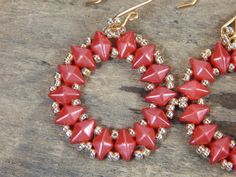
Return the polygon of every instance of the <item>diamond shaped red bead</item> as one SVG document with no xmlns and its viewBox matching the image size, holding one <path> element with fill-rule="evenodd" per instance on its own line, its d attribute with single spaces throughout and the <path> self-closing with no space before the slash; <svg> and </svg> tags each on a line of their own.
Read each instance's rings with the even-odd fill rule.
<svg viewBox="0 0 236 177">
<path fill-rule="evenodd" d="M 205 105 L 196 104 L 193 104 L 189 105 L 179 119 L 181 122 L 185 122 L 193 124 L 197 124 L 201 123 L 207 114 L 209 113 L 210 109 L 209 107 Z"/>
<path fill-rule="evenodd" d="M 96 64 L 93 58 L 92 52 L 88 49 L 84 47 L 76 46 L 72 46 L 71 49 L 73 57 L 75 63 L 79 68 L 83 68 L 85 67 L 90 69 L 94 69 L 96 68 Z"/>
<path fill-rule="evenodd" d="M 73 144 L 77 144 L 77 143 L 91 140 L 93 136 L 95 125 L 96 127 L 96 123 L 95 120 L 91 119 L 87 119 L 89 120 L 85 120 L 81 122 L 76 123 L 74 126 L 73 133 L 71 137 L 70 138 L 70 142 Z"/>
<path fill-rule="evenodd" d="M 231 62 L 234 64 L 235 68 L 236 71 L 236 50 L 232 53 L 231 58 Z"/>
<path fill-rule="evenodd" d="M 48 94 L 49 97 L 55 101 L 61 104 L 69 104 L 73 101 L 71 100 L 78 99 L 80 97 L 80 93 L 77 91 L 67 86 L 63 85 L 59 87 L 56 90 L 52 91 Z"/>
<path fill-rule="evenodd" d="M 91 45 L 91 48 L 94 53 L 98 55 L 99 55 L 102 60 L 103 61 L 107 61 L 109 59 L 112 46 L 112 44 L 110 40 L 101 32 L 97 31 L 98 32 L 95 32 Z"/>
<path fill-rule="evenodd" d="M 55 122 L 56 124 L 63 125 L 72 125 L 76 123 L 78 120 L 79 122 L 80 117 L 85 111 L 85 109 L 83 107 L 79 106 L 73 106 L 67 105 L 63 107 L 63 108 L 56 117 Z"/>
<path fill-rule="evenodd" d="M 181 86 L 177 87 L 177 90 L 181 93 L 185 95 L 191 100 L 197 100 L 203 97 L 208 95 L 209 93 L 208 89 L 200 83 L 198 81 L 194 80 L 187 82 Z"/>
<path fill-rule="evenodd" d="M 137 123 L 134 124 L 135 137 L 137 144 L 145 146 L 147 148 L 152 150 L 156 148 L 155 141 L 155 132 L 153 128 L 143 125 L 141 125 Z"/>
<path fill-rule="evenodd" d="M 134 58 L 132 64 L 133 68 L 138 68 L 142 66 L 147 66 L 153 63 L 154 58 L 155 46 L 156 45 L 148 45 L 143 47 L 142 47 L 136 50 Z"/>
<path fill-rule="evenodd" d="M 122 129 L 119 131 L 119 135 L 115 143 L 115 148 L 117 152 L 121 155 L 122 159 L 127 161 L 130 160 L 134 151 L 136 144 L 135 140 L 133 138 L 130 134 L 128 130 L 126 129 Z"/>
<path fill-rule="evenodd" d="M 166 115 L 163 110 L 156 108 L 144 108 L 142 111 L 142 113 L 148 124 L 150 126 L 154 128 L 167 128 L 171 127 L 171 125 Z"/>
<path fill-rule="evenodd" d="M 166 87 L 159 86 L 152 91 L 146 96 L 145 95 L 145 100 L 148 102 L 154 103 L 156 105 L 160 106 L 164 106 L 173 98 L 177 96 L 176 92 L 173 91 L 166 88 Z"/>
<path fill-rule="evenodd" d="M 62 77 L 63 81 L 67 84 L 71 85 L 76 84 L 80 85 L 85 83 L 84 79 L 81 72 L 79 68 L 73 65 L 58 65 L 58 69 Z"/>
<path fill-rule="evenodd" d="M 213 72 L 213 70 L 212 66 L 208 62 L 196 59 L 190 59 L 190 63 L 192 68 L 194 77 L 198 80 L 202 81 L 203 80 L 207 80 L 211 82 L 213 82 L 215 80 Z"/>
<path fill-rule="evenodd" d="M 232 162 L 234 166 L 234 170 L 236 170 L 236 147 L 235 147 L 231 150 L 229 158 L 230 162 Z"/>
<path fill-rule="evenodd" d="M 92 144 L 95 149 L 97 156 L 98 159 L 100 160 L 104 159 L 104 158 L 109 151 L 113 148 L 113 143 L 110 132 L 109 131 L 107 128 L 104 128 L 100 134 L 94 138 Z"/>
<path fill-rule="evenodd" d="M 219 42 L 215 45 L 214 52 L 212 54 L 210 61 L 213 66 L 217 68 L 218 68 L 221 73 L 222 74 L 226 74 L 229 67 L 230 63 L 231 56 L 230 55 L 222 45 L 221 42 Z"/>
<path fill-rule="evenodd" d="M 126 33 L 117 40 L 117 48 L 119 55 L 118 54 L 119 59 L 124 59 L 134 52 L 135 52 L 136 48 L 136 44 L 135 35 L 133 31 L 130 31 Z"/>
<path fill-rule="evenodd" d="M 141 81 L 145 82 L 156 83 L 154 84 L 159 84 L 163 81 L 170 69 L 170 67 L 168 66 L 160 65 L 156 64 L 152 64 L 143 75 L 141 78 Z"/>
<path fill-rule="evenodd" d="M 213 164 L 218 162 L 228 157 L 230 152 L 230 143 L 231 139 L 228 137 L 224 137 L 211 143 L 210 148 L 211 153 L 210 154 L 210 162 Z"/>
<path fill-rule="evenodd" d="M 206 125 L 198 125 L 194 130 L 193 134 L 189 143 L 193 145 L 202 145 L 209 144 L 211 141 L 217 129 L 217 125 L 213 124 L 210 124 Z"/>
</svg>

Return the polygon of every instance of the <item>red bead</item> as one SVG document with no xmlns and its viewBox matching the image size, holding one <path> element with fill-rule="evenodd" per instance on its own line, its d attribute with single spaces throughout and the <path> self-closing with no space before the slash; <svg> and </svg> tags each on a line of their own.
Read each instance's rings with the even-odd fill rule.
<svg viewBox="0 0 236 177">
<path fill-rule="evenodd" d="M 226 74 L 228 70 L 230 63 L 231 56 L 230 55 L 222 45 L 219 41 L 215 46 L 214 51 L 212 54 L 211 59 L 210 58 L 211 63 L 214 67 L 218 68 L 221 73 L 222 74 Z"/>
<path fill-rule="evenodd" d="M 116 141 L 115 146 L 116 151 L 120 154 L 123 160 L 129 161 L 131 158 L 134 151 L 134 149 L 136 145 L 136 143 L 132 136 L 130 134 L 128 130 L 126 129 L 122 129 L 119 131 L 119 135 Z"/>
<path fill-rule="evenodd" d="M 210 109 L 209 107 L 205 105 L 196 104 L 192 104 L 188 106 L 182 115 L 179 119 L 181 122 L 185 122 L 193 124 L 197 124 L 201 123 L 207 114 L 209 113 Z"/>
<path fill-rule="evenodd" d="M 189 143 L 193 145 L 205 145 L 210 143 L 217 129 L 217 125 L 213 124 L 208 124 L 210 125 L 198 125 L 194 130 L 193 134 Z"/>
<path fill-rule="evenodd" d="M 150 126 L 154 128 L 167 128 L 171 127 L 170 123 L 166 115 L 163 110 L 156 108 L 144 108 L 142 111 L 142 113 L 148 124 Z"/>
<path fill-rule="evenodd" d="M 236 147 L 235 147 L 231 150 L 229 158 L 230 162 L 232 162 L 234 166 L 234 170 L 236 170 Z"/>
<path fill-rule="evenodd" d="M 101 32 L 97 31 L 94 35 L 94 37 L 91 44 L 91 48 L 93 52 L 99 56 L 102 60 L 103 61 L 107 61 L 109 59 L 110 55 L 110 53 L 112 45 L 111 41 Z"/>
<path fill-rule="evenodd" d="M 84 47 L 76 46 L 72 46 L 71 49 L 73 57 L 75 63 L 79 68 L 83 68 L 85 67 L 90 69 L 94 69 L 96 68 L 96 64 L 93 58 L 92 52 L 88 49 Z"/>
<path fill-rule="evenodd" d="M 145 146 L 147 148 L 152 150 L 156 148 L 155 143 L 155 132 L 153 128 L 135 123 L 134 125 L 135 137 L 137 144 Z"/>
<path fill-rule="evenodd" d="M 152 91 L 146 96 L 145 95 L 145 100 L 148 102 L 154 103 L 156 105 L 160 106 L 164 106 L 173 98 L 177 96 L 176 92 L 173 91 L 166 88 L 166 87 L 159 86 Z"/>
<path fill-rule="evenodd" d="M 97 156 L 98 159 L 100 160 L 104 159 L 104 158 L 109 151 L 113 148 L 113 143 L 110 132 L 109 131 L 107 128 L 104 128 L 101 133 L 102 134 L 100 134 L 94 138 L 92 144 L 95 149 Z"/>
<path fill-rule="evenodd" d="M 149 45 L 142 47 L 136 50 L 134 58 L 132 63 L 133 67 L 134 68 L 138 68 L 142 66 L 147 66 L 153 63 L 154 58 L 155 46 L 156 45 Z"/>
<path fill-rule="evenodd" d="M 210 162 L 213 164 L 218 162 L 228 157 L 229 155 L 230 147 L 230 143 L 231 139 L 228 137 L 224 137 L 211 143 L 210 148 Z"/>
<path fill-rule="evenodd" d="M 63 107 L 63 108 L 56 117 L 55 123 L 61 125 L 72 125 L 76 123 L 78 120 L 79 122 L 80 117 L 85 111 L 85 109 L 83 107 L 79 106 L 73 106 L 67 105 Z"/>
<path fill-rule="evenodd" d="M 91 140 L 93 136 L 95 125 L 96 127 L 96 123 L 95 120 L 91 119 L 87 119 L 89 120 L 85 120 L 81 122 L 76 123 L 74 126 L 73 133 L 70 139 L 70 142 L 73 144 L 77 144 L 77 143 Z"/>
<path fill-rule="evenodd" d="M 202 81 L 203 80 L 207 80 L 211 82 L 213 82 L 215 80 L 213 72 L 213 68 L 212 67 L 208 62 L 196 59 L 190 59 L 190 63 L 192 67 L 194 77 L 198 80 Z"/>
<path fill-rule="evenodd" d="M 231 63 L 233 63 L 235 67 L 235 71 L 236 69 L 236 50 L 232 53 L 231 58 Z"/>
<path fill-rule="evenodd" d="M 52 91 L 48 94 L 49 97 L 55 101 L 61 104 L 69 104 L 73 101 L 71 100 L 78 99 L 80 97 L 80 93 L 77 91 L 67 86 L 63 85 L 59 87 L 56 90 Z"/>
<path fill-rule="evenodd" d="M 170 67 L 168 66 L 154 64 L 153 63 L 143 75 L 141 78 L 141 81 L 145 82 L 156 83 L 154 84 L 159 84 L 163 81 L 170 69 Z"/>
<path fill-rule="evenodd" d="M 181 86 L 177 87 L 177 90 L 181 93 L 185 95 L 191 100 L 197 100 L 203 97 L 208 95 L 209 93 L 208 89 L 200 83 L 198 81 L 194 80 L 187 82 Z"/>
<path fill-rule="evenodd" d="M 134 52 L 135 52 L 136 48 L 136 43 L 135 36 L 134 32 L 131 31 L 126 33 L 117 40 L 117 48 L 119 55 L 118 54 L 119 59 L 124 59 Z"/>
<path fill-rule="evenodd" d="M 71 85 L 76 84 L 80 85 L 85 83 L 84 79 L 81 73 L 79 68 L 73 65 L 58 65 L 58 69 L 62 77 L 63 81 L 67 84 Z"/>
</svg>

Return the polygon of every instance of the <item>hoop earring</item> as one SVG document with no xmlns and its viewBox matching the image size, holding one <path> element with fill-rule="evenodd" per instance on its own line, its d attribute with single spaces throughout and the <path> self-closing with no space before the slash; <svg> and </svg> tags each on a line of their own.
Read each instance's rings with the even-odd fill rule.
<svg viewBox="0 0 236 177">
<path fill-rule="evenodd" d="M 223 25 L 221 29 L 221 42 L 217 43 L 212 52 L 210 49 L 204 50 L 201 54 L 201 59 L 191 58 L 189 61 L 191 67 L 187 69 L 183 79 L 186 83 L 176 88 L 183 96 L 180 100 L 179 106 L 185 110 L 179 119 L 180 121 L 186 123 L 187 134 L 191 136 L 189 144 L 197 146 L 197 153 L 206 158 L 209 158 L 210 163 L 213 164 L 220 162 L 222 168 L 228 171 L 236 170 L 236 146 L 235 140 L 219 131 L 217 125 L 210 119 L 206 117 L 210 112 L 210 106 L 205 103 L 204 97 L 209 95 L 210 93 L 208 86 L 215 81 L 218 76 L 222 76 L 236 71 L 236 16 Z"/>
<path fill-rule="evenodd" d="M 126 24 L 139 18 L 138 13 L 136 9 L 152 1 L 148 0 L 123 12 L 108 20 L 108 24 L 102 32 L 97 31 L 92 39 L 88 38 L 85 43 L 80 46 L 71 46 L 71 53 L 65 58 L 65 64 L 58 65 L 58 71 L 55 75 L 55 83 L 50 89 L 49 97 L 55 101 L 52 105 L 56 118 L 55 123 L 64 126 L 64 130 L 71 143 L 76 145 L 79 151 L 85 150 L 91 159 L 96 157 L 100 160 L 107 158 L 109 160 L 115 161 L 121 159 L 128 161 L 133 157 L 137 159 L 141 159 L 147 156 L 157 148 L 156 143 L 162 139 L 166 133 L 166 129 L 171 127 L 170 120 L 174 115 L 174 110 L 177 103 L 176 96 L 178 95 L 172 90 L 174 87 L 174 79 L 172 74 L 170 74 L 170 67 L 163 64 L 163 58 L 155 45 L 149 43 L 142 35 L 136 34 L 132 31 L 126 32 Z M 86 78 L 90 76 L 91 73 L 95 71 L 96 64 L 106 62 L 111 58 L 117 58 L 120 60 L 125 60 L 132 64 L 132 68 L 138 70 L 141 75 L 141 81 L 146 83 L 145 89 L 150 92 L 145 96 L 145 100 L 149 103 L 148 107 L 141 109 L 144 119 L 134 124 L 133 128 L 124 128 L 119 130 L 98 126 L 95 119 L 91 119 L 86 113 L 85 108 L 81 105 L 80 96 L 81 89 L 85 83 Z M 100 3 L 100 0 L 91 3 Z"/>
</svg>

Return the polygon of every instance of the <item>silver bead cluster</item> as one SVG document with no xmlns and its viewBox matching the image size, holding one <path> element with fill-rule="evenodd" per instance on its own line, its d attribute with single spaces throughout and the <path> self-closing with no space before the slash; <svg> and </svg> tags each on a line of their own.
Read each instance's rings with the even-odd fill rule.
<svg viewBox="0 0 236 177">
<path fill-rule="evenodd" d="M 161 55 L 160 51 L 158 50 L 154 53 L 155 61 L 157 64 L 163 64 L 164 63 L 164 59 Z"/>
<path fill-rule="evenodd" d="M 96 63 L 101 63 L 102 61 L 102 60 L 99 55 L 94 55 L 93 58 Z"/>
<path fill-rule="evenodd" d="M 94 130 L 94 134 L 97 135 L 101 134 L 102 130 L 102 127 L 98 126 L 96 126 Z"/>
<path fill-rule="evenodd" d="M 157 142 L 159 142 L 163 140 L 167 133 L 167 130 L 164 128 L 159 128 L 157 135 L 156 133 L 156 138 Z"/>
<path fill-rule="evenodd" d="M 235 71 L 235 65 L 232 63 L 230 63 L 228 70 L 228 72 L 232 72 L 231 73 Z"/>
<path fill-rule="evenodd" d="M 197 100 L 197 104 L 204 105 L 205 105 L 206 102 L 205 99 L 201 98 Z"/>
<path fill-rule="evenodd" d="M 206 158 L 210 155 L 210 149 L 202 145 L 203 146 L 199 146 L 196 150 L 197 153 L 203 157 Z"/>
<path fill-rule="evenodd" d="M 220 74 L 220 72 L 218 68 L 213 68 L 213 73 L 215 76 L 219 76 Z"/>
<path fill-rule="evenodd" d="M 134 152 L 134 156 L 136 160 L 140 160 L 144 158 L 144 155 L 142 151 L 140 150 L 135 150 Z"/>
<path fill-rule="evenodd" d="M 203 120 L 203 124 L 207 125 L 212 123 L 212 120 L 208 118 L 206 118 Z"/>
<path fill-rule="evenodd" d="M 92 71 L 87 68 L 82 68 L 82 70 L 81 71 L 84 76 L 89 77 L 90 77 L 91 73 L 91 72 Z"/>
<path fill-rule="evenodd" d="M 91 45 L 92 39 L 89 37 L 87 37 L 84 44 L 87 46 L 90 46 Z"/>
<path fill-rule="evenodd" d="M 57 72 L 54 74 L 54 85 L 50 87 L 50 89 L 48 90 L 52 91 L 57 90 L 55 89 L 61 85 L 61 74 Z"/>
<path fill-rule="evenodd" d="M 111 53 L 111 58 L 117 58 L 119 53 L 117 49 L 113 47 Z"/>
<path fill-rule="evenodd" d="M 166 87 L 169 89 L 173 89 L 175 85 L 174 82 L 174 76 L 172 74 L 168 74 L 170 75 L 167 75 L 165 79 L 166 83 Z"/>
<path fill-rule="evenodd" d="M 118 18 L 109 18 L 107 22 L 107 26 L 104 30 L 104 31 L 108 38 L 116 38 L 120 37 L 120 35 L 124 33 L 125 31 L 126 33 L 126 28 L 124 27 L 122 27 L 117 30 L 113 30 L 112 27 L 113 26 L 119 24 L 121 24 L 121 19 L 117 17 Z"/>
<path fill-rule="evenodd" d="M 55 114 L 60 112 L 60 107 L 58 106 L 60 106 L 57 102 L 53 102 L 52 105 L 53 111 Z"/>
<path fill-rule="evenodd" d="M 146 91 L 150 91 L 154 89 L 155 87 L 155 85 L 151 83 L 147 83 L 149 84 L 146 84 L 144 88 Z"/>
<path fill-rule="evenodd" d="M 69 126 L 65 126 L 64 125 L 63 130 L 66 134 L 66 138 L 70 138 L 71 137 L 73 132 L 71 131 Z"/>
<path fill-rule="evenodd" d="M 201 58 L 206 61 L 208 60 L 208 59 L 212 54 L 211 50 L 209 49 L 207 49 L 201 52 Z"/>
<path fill-rule="evenodd" d="M 170 102 L 166 107 L 167 113 L 166 111 L 166 115 L 169 119 L 173 119 L 174 116 L 175 104 L 173 104 Z"/>
<path fill-rule="evenodd" d="M 189 135 L 192 135 L 195 128 L 195 125 L 193 124 L 188 124 L 186 125 L 187 135 L 191 136 Z"/>
<path fill-rule="evenodd" d="M 207 87 L 211 84 L 210 83 L 208 80 L 203 80 L 201 81 L 202 85 L 203 85 Z"/>
<path fill-rule="evenodd" d="M 133 55 L 130 55 L 126 58 L 126 62 L 131 63 L 132 63 L 132 62 L 134 58 L 134 56 Z"/>
<path fill-rule="evenodd" d="M 180 97 L 179 100 L 179 108 L 184 108 L 188 106 L 188 98 L 186 97 Z"/>
<path fill-rule="evenodd" d="M 167 110 L 166 115 L 169 119 L 173 119 L 174 117 L 174 111 L 168 111 Z"/>
<path fill-rule="evenodd" d="M 225 135 L 223 133 L 218 130 L 217 130 L 214 135 L 214 138 L 216 139 L 220 139 Z"/>
<path fill-rule="evenodd" d="M 117 152 L 109 152 L 107 156 L 107 160 L 112 161 L 118 161 L 120 158 L 120 154 Z"/>
<path fill-rule="evenodd" d="M 147 69 L 146 68 L 145 66 L 142 66 L 138 68 L 138 72 L 141 74 L 145 73 Z"/>
<path fill-rule="evenodd" d="M 223 160 L 221 163 L 221 168 L 227 171 L 232 171 L 233 169 L 233 163 L 230 162 L 226 160 Z"/>
<path fill-rule="evenodd" d="M 76 145 L 76 149 L 79 151 L 91 152 L 92 148 L 92 143 L 90 142 L 82 142 Z"/>
<path fill-rule="evenodd" d="M 144 38 L 143 37 L 141 34 L 137 34 L 136 37 L 136 42 L 142 46 L 144 46 L 148 45 L 148 40 Z"/>
<path fill-rule="evenodd" d="M 74 106 L 81 105 L 81 100 L 80 99 L 76 99 L 72 101 L 72 105 Z"/>
<path fill-rule="evenodd" d="M 73 84 L 72 87 L 74 90 L 80 91 L 81 87 L 81 86 L 77 84 Z"/>
<path fill-rule="evenodd" d="M 139 123 L 141 125 L 145 125 L 146 127 L 147 123 L 144 119 L 140 120 Z"/>
<path fill-rule="evenodd" d="M 185 81 L 189 81 L 190 80 L 193 73 L 191 69 L 189 68 L 187 68 L 186 72 L 185 72 L 182 80 Z"/>
<path fill-rule="evenodd" d="M 128 129 L 128 130 L 131 136 L 134 137 L 135 137 L 135 131 L 131 128 Z"/>
<path fill-rule="evenodd" d="M 69 53 L 64 60 L 64 63 L 67 64 L 71 64 L 71 63 L 73 59 L 73 55 L 70 53 Z"/>
<path fill-rule="evenodd" d="M 89 115 L 88 117 L 88 114 L 85 113 L 80 116 L 80 120 L 83 121 L 86 119 L 88 119 Z"/>
<path fill-rule="evenodd" d="M 236 33 L 236 32 L 232 27 L 228 26 L 229 27 L 226 27 L 222 30 L 224 31 L 222 37 L 221 36 L 222 40 L 222 44 L 226 47 L 228 51 L 235 50 L 236 48 L 236 39 L 234 40 L 229 39 Z"/>
<path fill-rule="evenodd" d="M 113 139 L 117 139 L 119 135 L 118 131 L 116 130 L 112 130 L 111 136 Z"/>
</svg>

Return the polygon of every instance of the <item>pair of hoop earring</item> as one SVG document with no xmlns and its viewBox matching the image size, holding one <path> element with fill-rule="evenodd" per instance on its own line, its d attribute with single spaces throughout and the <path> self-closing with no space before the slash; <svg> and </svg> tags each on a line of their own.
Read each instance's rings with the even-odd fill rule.
<svg viewBox="0 0 236 177">
<path fill-rule="evenodd" d="M 87 38 L 84 44 L 77 46 L 72 46 L 71 51 L 65 59 L 64 64 L 58 65 L 58 72 L 54 75 L 55 83 L 50 89 L 49 97 L 54 101 L 52 105 L 53 110 L 56 115 L 55 123 L 59 125 L 64 125 L 63 129 L 72 144 L 75 144 L 78 150 L 88 152 L 90 158 L 96 157 L 100 160 L 107 159 L 113 161 L 121 159 L 128 161 L 133 158 L 140 159 L 149 156 L 151 152 L 157 149 L 157 143 L 163 139 L 171 125 L 170 120 L 174 118 L 176 107 L 183 108 L 183 113 L 179 119 L 182 122 L 186 123 L 187 134 L 191 136 L 189 144 L 197 146 L 197 153 L 206 158 L 213 164 L 220 162 L 223 169 L 230 171 L 236 169 L 236 143 L 232 138 L 222 133 L 211 119 L 207 118 L 210 112 L 210 108 L 205 102 L 204 97 L 210 94 L 208 86 L 215 81 L 218 76 L 236 71 L 236 16 L 221 27 L 221 42 L 218 42 L 213 50 L 208 49 L 202 52 L 200 58 L 191 58 L 189 61 L 191 67 L 187 69 L 183 79 L 185 82 L 175 90 L 174 78 L 170 71 L 170 67 L 164 64 L 164 58 L 154 44 L 150 44 L 147 39 L 140 34 L 135 34 L 135 32 L 126 30 L 126 24 L 138 18 L 138 14 L 136 9 L 152 1 L 148 0 L 117 15 L 113 18 L 110 18 L 107 25 L 103 31 L 97 31 L 92 38 Z M 141 75 L 140 80 L 146 84 L 144 89 L 149 92 L 144 99 L 149 105 L 141 110 L 144 118 L 131 127 L 118 130 L 97 125 L 96 120 L 87 115 L 85 108 L 81 104 L 80 98 L 82 89 L 87 79 L 96 68 L 98 64 L 108 61 L 111 58 L 117 58 L 120 60 L 125 60 L 130 63 L 132 68 L 138 71 Z M 191 3 L 178 6 L 183 7 L 194 5 L 197 1 L 196 0 Z M 100 3 L 100 0 L 91 3 Z"/>
</svg>

